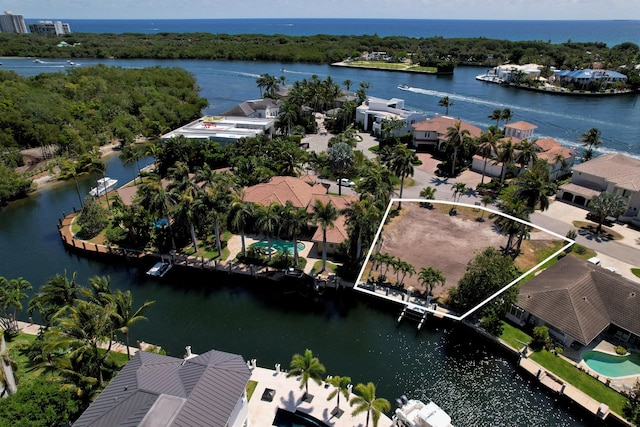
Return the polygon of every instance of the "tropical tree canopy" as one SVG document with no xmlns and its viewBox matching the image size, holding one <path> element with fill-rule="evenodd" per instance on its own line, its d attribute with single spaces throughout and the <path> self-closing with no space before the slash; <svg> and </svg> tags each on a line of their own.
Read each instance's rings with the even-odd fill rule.
<svg viewBox="0 0 640 427">
<path fill-rule="evenodd" d="M 597 218 L 598 222 L 597 232 L 602 232 L 602 225 L 607 217 L 612 217 L 616 218 L 624 213 L 626 209 L 626 201 L 619 195 L 608 192 L 604 192 L 599 195 L 592 198 L 589 204 L 590 211 L 593 217 Z"/>
<path fill-rule="evenodd" d="M 324 366 L 317 357 L 315 357 L 310 349 L 306 349 L 304 354 L 294 354 L 290 363 L 290 367 L 286 377 L 301 376 L 300 385 L 300 389 L 305 388 L 305 395 L 308 395 L 308 381 L 311 380 L 320 385 L 322 382 L 322 378 L 326 371 Z"/>
</svg>

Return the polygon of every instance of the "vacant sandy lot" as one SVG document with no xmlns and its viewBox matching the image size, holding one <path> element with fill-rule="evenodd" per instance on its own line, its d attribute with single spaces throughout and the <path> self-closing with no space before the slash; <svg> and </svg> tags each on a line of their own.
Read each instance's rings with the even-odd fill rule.
<svg viewBox="0 0 640 427">
<path fill-rule="evenodd" d="M 492 220 L 482 222 L 475 220 L 480 216 L 480 212 L 468 208 L 466 214 L 461 213 L 455 217 L 447 214 L 449 205 L 436 206 L 432 209 L 422 208 L 416 203 L 406 203 L 402 203 L 402 211 L 399 217 L 395 218 L 383 229 L 383 241 L 381 253 L 387 252 L 413 265 L 417 273 L 424 267 L 431 267 L 441 270 L 446 278 L 446 285 L 434 288 L 433 293 L 436 297 L 445 294 L 447 289 L 456 285 L 465 272 L 466 266 L 479 250 L 491 246 L 498 249 L 506 243 L 507 237 L 494 232 Z M 421 290 L 416 273 L 413 277 L 405 279 L 405 286 L 413 286 Z M 387 273 L 388 278 L 396 281 L 392 270 Z"/>
</svg>

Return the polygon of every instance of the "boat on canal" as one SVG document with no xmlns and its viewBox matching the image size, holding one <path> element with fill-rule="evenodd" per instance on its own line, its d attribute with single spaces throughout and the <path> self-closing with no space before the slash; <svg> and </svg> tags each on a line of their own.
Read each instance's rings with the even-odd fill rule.
<svg viewBox="0 0 640 427">
<path fill-rule="evenodd" d="M 161 278 L 165 276 L 172 267 L 173 266 L 170 262 L 162 260 L 164 261 L 159 261 L 152 266 L 146 273 L 148 275 L 153 277 L 157 277 Z"/>
<path fill-rule="evenodd" d="M 434 402 L 430 400 L 426 403 L 415 399 L 407 399 L 405 395 L 397 400 L 398 407 L 393 417 L 393 422 L 392 426 L 397 427 L 452 427 L 450 416 Z"/>
<path fill-rule="evenodd" d="M 98 197 L 103 196 L 117 187 L 118 180 L 108 177 L 104 177 L 97 180 L 97 186 L 92 188 L 89 194 L 94 197 Z"/>
</svg>

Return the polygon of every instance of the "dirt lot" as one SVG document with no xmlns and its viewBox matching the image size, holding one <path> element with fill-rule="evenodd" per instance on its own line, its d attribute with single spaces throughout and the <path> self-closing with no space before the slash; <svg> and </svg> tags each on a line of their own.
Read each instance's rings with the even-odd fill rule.
<svg viewBox="0 0 640 427">
<path fill-rule="evenodd" d="M 491 246 L 498 249 L 506 243 L 507 237 L 496 232 L 493 227 L 493 220 L 477 221 L 481 214 L 480 210 L 467 208 L 459 210 L 458 215 L 454 216 L 448 215 L 449 205 L 437 205 L 432 209 L 422 208 L 416 203 L 403 203 L 401 214 L 390 222 L 383 230 L 383 241 L 381 253 L 387 252 L 413 265 L 418 273 L 422 267 L 431 267 L 441 270 L 446 278 L 446 286 L 439 286 L 433 289 L 434 296 L 444 296 L 449 288 L 456 285 L 466 270 L 466 266 L 479 250 Z M 413 277 L 406 277 L 405 287 L 412 286 L 422 291 L 423 287 L 419 285 L 417 273 Z M 392 270 L 386 274 L 391 280 L 396 281 Z"/>
</svg>

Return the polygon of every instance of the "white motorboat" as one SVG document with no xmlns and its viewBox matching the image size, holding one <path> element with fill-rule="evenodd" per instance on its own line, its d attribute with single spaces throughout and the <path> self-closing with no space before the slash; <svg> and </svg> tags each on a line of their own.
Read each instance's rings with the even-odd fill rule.
<svg viewBox="0 0 640 427">
<path fill-rule="evenodd" d="M 119 181 L 108 177 L 104 177 L 97 180 L 97 186 L 92 188 L 89 194 L 94 197 L 99 197 L 103 196 L 114 189 Z"/>
<path fill-rule="evenodd" d="M 451 418 L 445 411 L 432 401 L 425 403 L 419 400 L 409 400 L 404 396 L 398 400 L 398 406 L 393 417 L 394 422 L 393 426 L 404 427 L 452 427 Z"/>
<path fill-rule="evenodd" d="M 160 278 L 164 277 L 167 273 L 172 267 L 172 264 L 166 261 L 160 261 L 156 263 L 146 272 L 147 275 L 155 277 L 160 277 Z"/>
</svg>

